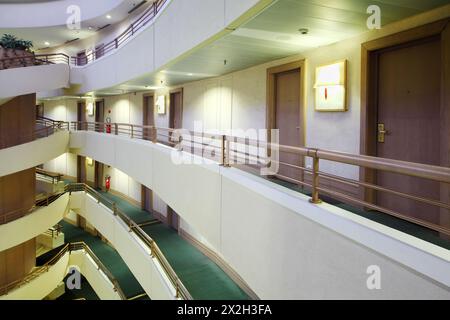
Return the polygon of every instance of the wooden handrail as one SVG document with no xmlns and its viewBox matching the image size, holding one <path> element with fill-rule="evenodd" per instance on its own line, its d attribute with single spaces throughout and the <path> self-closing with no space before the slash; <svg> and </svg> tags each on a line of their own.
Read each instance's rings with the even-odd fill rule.
<svg viewBox="0 0 450 320">
<path fill-rule="evenodd" d="M 110 209 L 115 216 L 117 216 L 129 227 L 130 231 L 137 235 L 150 250 L 153 257 L 157 259 L 169 279 L 176 290 L 176 295 L 178 299 L 180 297 L 186 300 L 191 300 L 193 299 L 189 292 L 177 275 L 154 240 L 147 234 L 131 219 L 123 212 L 119 209 L 115 203 L 104 196 L 88 185 L 81 183 L 74 183 L 66 186 L 66 192 L 84 192 L 88 193 L 98 201 Z"/>
<path fill-rule="evenodd" d="M 22 278 L 0 287 L 0 296 L 8 294 L 11 290 L 17 289 L 35 279 L 44 273 L 49 271 L 50 267 L 54 265 L 67 253 L 71 253 L 75 251 L 79 251 L 83 250 L 88 254 L 97 265 L 99 270 L 101 270 L 106 276 L 112 285 L 114 289 L 118 294 L 123 301 L 127 299 L 120 286 L 116 279 L 109 270 L 100 260 L 91 249 L 87 246 L 85 242 L 75 242 L 66 244 L 60 251 L 47 262 L 42 266 L 38 267 L 29 274 Z"/>
<path fill-rule="evenodd" d="M 286 177 L 289 181 L 311 189 L 312 193 L 311 202 L 315 204 L 321 203 L 320 194 L 328 194 L 350 203 L 362 205 L 425 227 L 443 233 L 450 235 L 450 229 L 442 226 L 432 224 L 423 220 L 409 218 L 407 214 L 398 212 L 364 201 L 359 198 L 349 196 L 320 186 L 320 180 L 324 179 L 345 184 L 392 194 L 399 197 L 440 207 L 448 210 L 450 204 L 434 199 L 429 199 L 376 185 L 338 176 L 332 176 L 320 170 L 320 162 L 324 160 L 347 165 L 399 174 L 431 180 L 436 182 L 450 184 L 450 168 L 390 159 L 325 150 L 313 148 L 288 146 L 240 137 L 183 130 L 182 132 L 190 134 L 191 138 L 182 141 L 190 144 L 185 151 L 190 152 L 208 158 L 205 152 L 216 153 L 208 157 L 224 166 L 233 166 L 232 160 L 235 158 L 239 159 L 264 160 L 259 166 L 266 166 L 272 161 L 282 166 L 288 166 L 301 171 L 312 176 L 312 184 Z M 175 146 L 180 150 L 182 139 L 176 135 L 177 131 L 172 129 L 121 123 L 110 123 L 116 129 L 110 133 L 125 135 L 135 139 L 142 139 L 165 144 L 171 147 Z M 240 151 L 235 145 L 244 145 L 245 147 L 262 148 L 269 151 L 276 150 L 312 159 L 312 168 L 310 169 L 276 160 L 272 160 L 269 156 L 252 155 L 247 151 Z M 84 123 L 85 130 L 90 130 L 96 123 Z M 206 143 L 196 140 L 206 138 L 212 140 Z M 81 126 L 71 125 L 75 130 Z"/>
</svg>

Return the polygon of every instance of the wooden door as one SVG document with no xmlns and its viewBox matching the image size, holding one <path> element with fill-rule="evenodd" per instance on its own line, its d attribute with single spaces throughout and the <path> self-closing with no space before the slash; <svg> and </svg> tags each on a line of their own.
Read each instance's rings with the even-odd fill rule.
<svg viewBox="0 0 450 320">
<path fill-rule="evenodd" d="M 178 215 L 173 209 L 168 206 L 167 217 L 167 224 L 173 229 L 177 231 L 179 231 L 179 229 L 180 219 Z"/>
<path fill-rule="evenodd" d="M 153 212 L 153 194 L 152 190 L 143 185 L 141 187 L 141 209 L 151 213 Z"/>
<path fill-rule="evenodd" d="M 85 127 L 85 125 L 83 125 L 83 122 L 86 122 L 86 106 L 85 102 L 78 102 L 77 105 L 77 123 L 78 121 L 77 129 L 79 130 L 83 130 Z"/>
<path fill-rule="evenodd" d="M 36 118 L 40 118 L 44 117 L 44 105 L 42 104 L 38 104 L 40 105 L 36 105 Z"/>
<path fill-rule="evenodd" d="M 182 90 L 179 90 L 171 92 L 170 97 L 169 126 L 169 127 L 174 129 L 178 129 L 182 128 L 182 117 L 183 101 Z"/>
<path fill-rule="evenodd" d="M 100 100 L 95 102 L 95 122 L 97 122 L 96 131 L 100 132 L 104 132 L 104 124 L 103 126 L 104 120 L 104 100 Z"/>
<path fill-rule="evenodd" d="M 301 94 L 300 90 L 301 86 L 300 69 L 294 69 L 275 74 L 274 83 L 275 119 L 275 129 L 279 129 L 279 144 L 284 145 L 298 147 L 302 146 L 300 130 L 302 130 L 301 121 L 301 106 L 300 104 Z M 280 162 L 288 165 L 280 164 L 279 171 L 279 177 L 287 180 L 302 181 L 302 172 L 291 166 L 302 166 L 304 160 L 301 156 L 290 153 L 280 152 L 279 156 Z"/>
<path fill-rule="evenodd" d="M 77 155 L 77 183 L 86 183 L 86 158 L 83 156 L 81 156 Z"/>
<path fill-rule="evenodd" d="M 82 66 L 87 64 L 87 59 L 86 52 L 84 51 L 77 53 L 77 64 L 78 66 Z"/>
<path fill-rule="evenodd" d="M 441 53 L 441 44 L 439 36 L 428 39 L 414 42 L 409 44 L 381 50 L 376 53 L 375 61 L 378 78 L 377 83 L 377 134 L 376 154 L 380 157 L 440 166 L 441 130 L 440 112 L 441 106 L 441 72 L 442 68 Z M 426 198 L 440 200 L 440 184 L 429 180 L 388 173 L 380 171 L 376 173 L 377 184 L 383 187 Z M 435 223 L 439 223 L 439 208 L 419 202 L 384 193 L 379 191 L 376 195 L 376 200 L 379 205 L 397 212 Z M 388 131 L 384 136 L 383 143 L 383 131 Z"/>
<path fill-rule="evenodd" d="M 95 170 L 94 183 L 94 187 L 97 189 L 102 189 L 103 185 L 103 179 L 104 169 L 104 165 L 101 163 L 97 161 L 95 161 Z"/>
<path fill-rule="evenodd" d="M 154 126 L 155 124 L 154 109 L 154 96 L 152 95 L 145 95 L 143 98 L 143 125 L 146 126 Z M 152 132 L 150 129 L 144 129 L 143 132 L 144 137 L 142 137 L 146 140 L 151 140 L 151 136 Z"/>
</svg>

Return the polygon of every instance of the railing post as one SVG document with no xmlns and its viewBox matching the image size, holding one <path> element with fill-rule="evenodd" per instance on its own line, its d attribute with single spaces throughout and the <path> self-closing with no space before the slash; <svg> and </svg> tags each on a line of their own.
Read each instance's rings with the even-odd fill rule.
<svg viewBox="0 0 450 320">
<path fill-rule="evenodd" d="M 230 152 L 230 142 L 226 135 L 222 135 L 221 140 L 221 165 L 225 167 L 230 167 L 229 160 Z"/>
<path fill-rule="evenodd" d="M 114 40 L 115 44 L 115 49 L 119 48 L 118 47 L 118 39 L 117 38 Z"/>
<path fill-rule="evenodd" d="M 133 140 L 134 136 L 134 127 L 135 126 L 131 125 L 131 137 Z"/>
<path fill-rule="evenodd" d="M 113 206 L 113 212 L 114 216 L 117 216 L 117 207 L 115 201 L 112 206 Z"/>
<path fill-rule="evenodd" d="M 317 150 L 314 150 L 313 154 L 311 155 L 313 162 L 312 171 L 312 197 L 309 201 L 314 204 L 318 204 L 322 203 L 322 202 L 319 197 L 319 190 L 318 192 L 319 184 L 319 159 L 317 155 Z"/>
<path fill-rule="evenodd" d="M 152 127 L 151 132 L 152 132 L 151 135 L 151 139 L 153 143 L 156 143 L 157 141 L 157 129 L 154 127 Z"/>
<path fill-rule="evenodd" d="M 115 135 L 118 135 L 118 124 L 116 123 L 114 123 L 115 133 Z"/>
</svg>

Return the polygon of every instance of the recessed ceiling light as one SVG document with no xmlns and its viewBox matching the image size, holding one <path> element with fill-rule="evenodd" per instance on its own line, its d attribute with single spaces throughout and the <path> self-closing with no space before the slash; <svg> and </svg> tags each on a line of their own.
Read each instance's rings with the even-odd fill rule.
<svg viewBox="0 0 450 320">
<path fill-rule="evenodd" d="M 189 73 L 186 75 L 190 76 L 193 76 L 193 73 Z"/>
<path fill-rule="evenodd" d="M 49 46 L 51 44 L 47 41 L 46 41 L 43 43 L 47 46 Z"/>
<path fill-rule="evenodd" d="M 112 18 L 111 15 L 106 15 L 107 20 L 108 19 L 111 19 Z"/>
<path fill-rule="evenodd" d="M 305 28 L 300 28 L 298 31 L 303 35 L 307 35 L 309 33 L 309 29 Z"/>
</svg>

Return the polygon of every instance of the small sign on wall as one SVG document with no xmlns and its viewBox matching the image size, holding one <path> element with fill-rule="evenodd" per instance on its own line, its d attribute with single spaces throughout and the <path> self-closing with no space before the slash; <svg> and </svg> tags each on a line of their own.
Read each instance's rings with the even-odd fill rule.
<svg viewBox="0 0 450 320">
<path fill-rule="evenodd" d="M 163 95 L 161 95 L 157 97 L 156 105 L 157 107 L 157 113 L 160 114 L 165 114 L 166 112 L 165 100 L 165 96 Z"/>
<path fill-rule="evenodd" d="M 94 114 L 94 106 L 92 102 L 91 102 L 87 103 L 87 104 L 86 108 L 88 116 L 93 116 Z"/>
<path fill-rule="evenodd" d="M 347 87 L 346 83 L 347 79 L 347 60 L 343 60 L 335 63 L 320 66 L 316 68 L 315 97 L 315 110 L 325 112 L 340 112 L 347 111 Z"/>
</svg>

